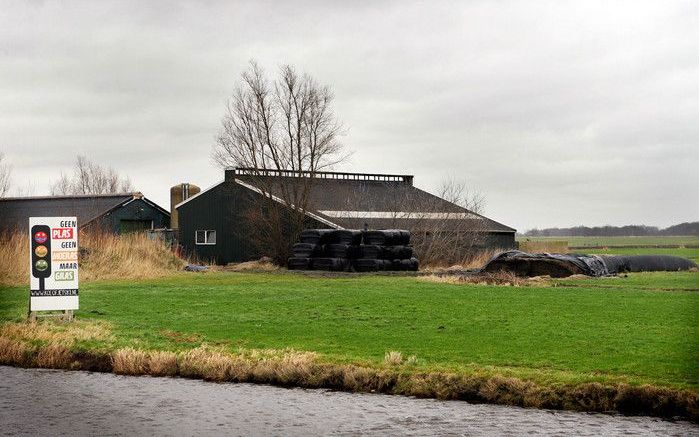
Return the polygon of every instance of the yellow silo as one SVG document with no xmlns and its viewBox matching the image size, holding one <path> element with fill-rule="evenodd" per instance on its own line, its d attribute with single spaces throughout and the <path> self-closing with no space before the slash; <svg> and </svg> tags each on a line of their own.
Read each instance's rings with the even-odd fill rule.
<svg viewBox="0 0 699 437">
<path fill-rule="evenodd" d="M 170 190 L 171 210 L 171 214 L 170 227 L 173 229 L 179 229 L 178 220 L 178 215 L 175 206 L 200 192 L 201 190 L 198 186 L 187 183 L 182 183 L 172 187 Z"/>
</svg>

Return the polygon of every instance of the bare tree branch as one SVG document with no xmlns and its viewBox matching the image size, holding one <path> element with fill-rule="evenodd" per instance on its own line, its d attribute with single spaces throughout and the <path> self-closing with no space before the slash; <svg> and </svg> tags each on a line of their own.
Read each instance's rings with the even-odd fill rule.
<svg viewBox="0 0 699 437">
<path fill-rule="evenodd" d="M 249 69 L 241 75 L 241 81 L 228 103 L 212 155 L 215 162 L 224 167 L 232 167 L 297 172 L 278 176 L 270 176 L 263 171 L 246 175 L 261 190 L 264 202 L 256 202 L 255 211 L 247 213 L 248 219 L 253 221 L 260 234 L 258 239 L 261 251 L 272 256 L 279 262 L 285 261 L 292 243 L 303 228 L 315 173 L 339 163 L 346 157 L 339 139 L 342 133 L 342 127 L 332 109 L 333 96 L 330 88 L 320 85 L 307 74 L 300 75 L 291 65 L 281 66 L 278 78 L 270 82 L 260 66 L 251 60 Z M 283 205 L 279 204 L 275 196 L 283 201 Z M 300 177 L 302 172 L 307 172 L 305 177 Z"/>
<path fill-rule="evenodd" d="M 5 162 L 5 156 L 3 152 L 0 152 L 0 197 L 5 197 L 9 192 L 11 185 L 11 175 L 12 169 L 11 165 Z"/>
<path fill-rule="evenodd" d="M 385 227 L 411 230 L 411 244 L 422 265 L 435 265 L 448 266 L 456 264 L 468 264 L 469 259 L 482 250 L 487 236 L 487 219 L 479 215 L 484 204 L 484 197 L 479 193 L 469 189 L 465 182 L 452 179 L 448 179 L 443 182 L 437 195 L 428 194 L 417 196 L 412 186 L 401 183 L 387 182 L 385 189 L 373 191 L 381 198 L 372 198 L 372 191 L 356 193 L 354 198 L 347 199 L 347 210 L 354 209 L 352 205 L 361 204 L 362 199 L 365 203 L 381 205 L 389 215 Z"/>
<path fill-rule="evenodd" d="M 135 191 L 128 176 L 122 179 L 112 167 L 104 167 L 89 160 L 84 156 L 79 155 L 76 159 L 76 161 L 72 176 L 61 173 L 59 180 L 52 184 L 51 191 L 52 195 L 107 194 L 125 193 Z"/>
</svg>

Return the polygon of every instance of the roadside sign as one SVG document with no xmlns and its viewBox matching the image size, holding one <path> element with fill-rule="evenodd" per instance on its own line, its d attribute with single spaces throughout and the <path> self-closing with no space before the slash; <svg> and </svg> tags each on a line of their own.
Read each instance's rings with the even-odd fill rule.
<svg viewBox="0 0 699 437">
<path fill-rule="evenodd" d="M 78 246 L 77 223 L 76 217 L 30 217 L 29 221 L 30 241 L 30 312 L 50 310 L 78 310 Z"/>
</svg>

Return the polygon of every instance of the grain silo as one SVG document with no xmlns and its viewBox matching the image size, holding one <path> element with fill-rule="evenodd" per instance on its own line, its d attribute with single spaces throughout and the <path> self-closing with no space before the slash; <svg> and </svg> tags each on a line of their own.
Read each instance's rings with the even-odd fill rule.
<svg viewBox="0 0 699 437">
<path fill-rule="evenodd" d="M 201 190 L 198 186 L 187 183 L 182 183 L 172 187 L 170 190 L 171 210 L 171 214 L 170 227 L 173 229 L 179 229 L 178 216 L 177 209 L 174 207 L 178 204 L 199 193 Z"/>
</svg>

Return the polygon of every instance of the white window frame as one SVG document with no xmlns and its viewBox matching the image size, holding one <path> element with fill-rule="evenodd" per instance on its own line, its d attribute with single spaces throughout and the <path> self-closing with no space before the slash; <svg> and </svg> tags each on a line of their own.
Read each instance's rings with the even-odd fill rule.
<svg viewBox="0 0 699 437">
<path fill-rule="evenodd" d="M 208 229 L 210 230 L 196 230 L 195 233 L 195 245 L 216 245 L 216 230 L 212 230 Z M 200 243 L 198 238 L 197 237 L 200 232 L 204 232 L 204 242 Z M 213 242 L 209 242 L 211 233 L 213 233 Z"/>
</svg>

